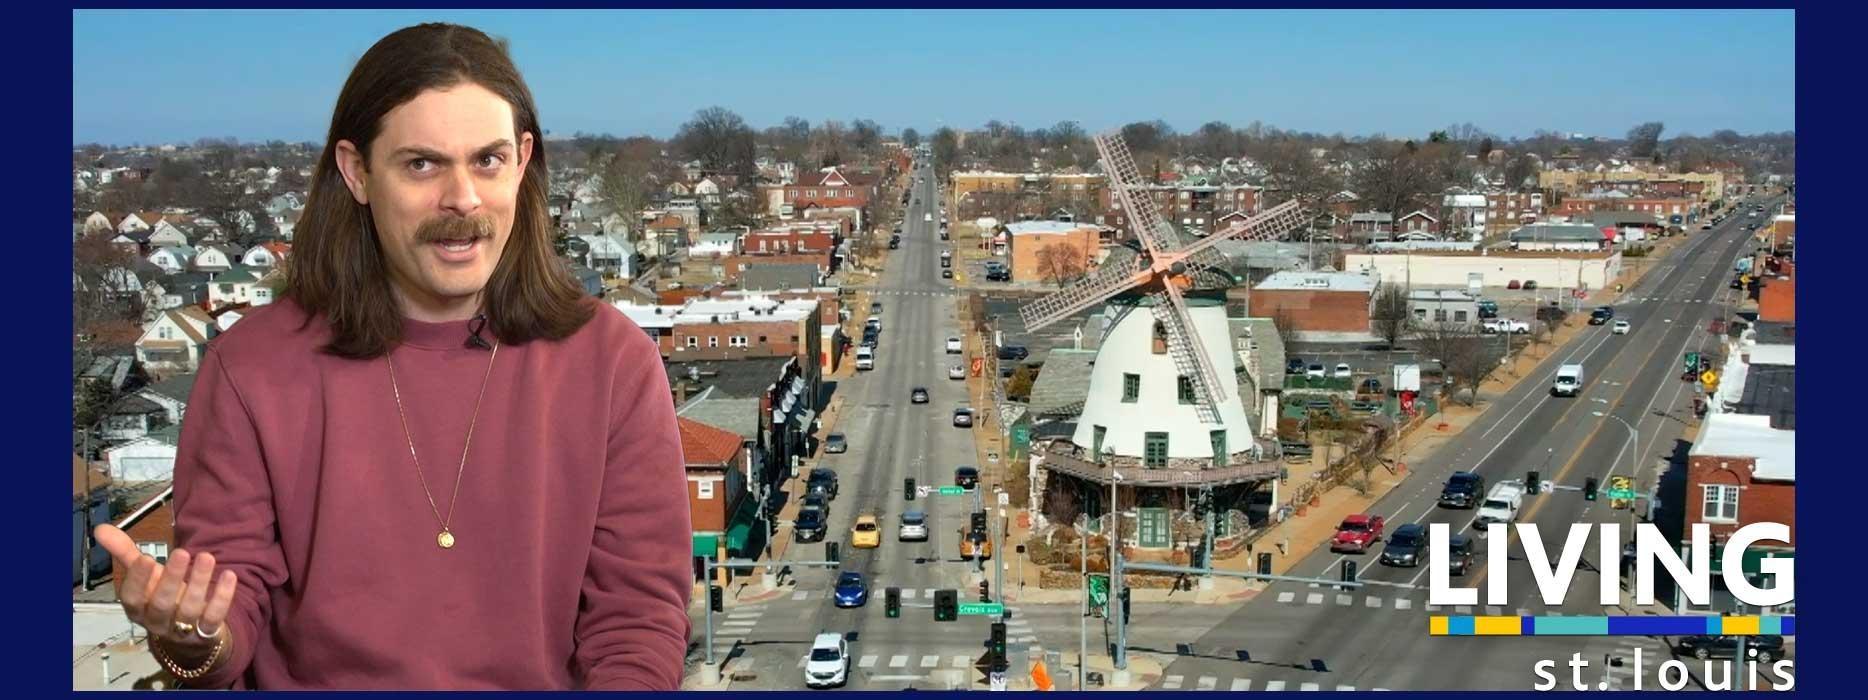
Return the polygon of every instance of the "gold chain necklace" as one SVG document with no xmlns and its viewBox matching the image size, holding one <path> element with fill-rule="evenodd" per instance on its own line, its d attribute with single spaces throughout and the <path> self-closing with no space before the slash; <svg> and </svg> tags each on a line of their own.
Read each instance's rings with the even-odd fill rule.
<svg viewBox="0 0 1868 700">
<path fill-rule="evenodd" d="M 495 340 L 480 393 L 476 400 L 460 463 L 448 514 L 443 517 L 434 501 L 414 446 L 397 384 L 392 360 L 385 354 L 392 383 L 392 389 L 411 456 L 417 469 L 424 493 L 436 518 L 440 523 L 441 529 L 436 539 L 438 546 L 443 549 L 451 549 L 455 543 L 455 538 L 450 529 L 451 520 L 458 502 L 458 494 L 479 410 L 499 348 L 499 342 Z"/>
</svg>

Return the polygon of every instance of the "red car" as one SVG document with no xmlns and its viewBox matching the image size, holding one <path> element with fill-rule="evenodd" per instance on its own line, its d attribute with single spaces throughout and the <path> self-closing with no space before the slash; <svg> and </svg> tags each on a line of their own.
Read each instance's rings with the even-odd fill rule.
<svg viewBox="0 0 1868 700">
<path fill-rule="evenodd" d="M 1366 553 L 1371 545 L 1382 540 L 1385 522 L 1381 516 L 1365 514 L 1348 515 L 1342 522 L 1331 540 L 1330 547 L 1332 552 L 1347 552 Z"/>
</svg>

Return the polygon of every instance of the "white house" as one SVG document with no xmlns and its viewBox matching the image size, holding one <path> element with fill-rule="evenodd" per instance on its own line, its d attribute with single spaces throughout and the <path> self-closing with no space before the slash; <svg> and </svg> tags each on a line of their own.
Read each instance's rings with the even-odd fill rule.
<svg viewBox="0 0 1868 700">
<path fill-rule="evenodd" d="M 718 257 L 735 255 L 738 251 L 741 232 L 728 230 L 726 231 L 711 231 L 700 233 L 688 247 L 689 257 Z"/>
<path fill-rule="evenodd" d="M 113 231 L 114 229 L 108 216 L 101 212 L 93 211 L 83 222 L 84 230 L 87 235 Z"/>
<path fill-rule="evenodd" d="M 139 438 L 105 450 L 103 454 L 108 462 L 112 481 L 117 484 L 162 481 L 172 478 L 177 447 L 159 433 L 155 436 Z"/>
<path fill-rule="evenodd" d="M 167 272 L 173 274 L 190 268 L 197 253 L 194 249 L 186 246 L 173 246 L 159 249 L 149 255 L 148 261 Z"/>
<path fill-rule="evenodd" d="M 165 220 L 157 223 L 150 234 L 148 240 L 152 247 L 186 246 L 190 244 L 188 234 L 178 227 Z"/>
<path fill-rule="evenodd" d="M 202 246 L 196 249 L 196 256 L 193 262 L 193 267 L 198 270 L 206 272 L 221 272 L 230 269 L 237 260 L 241 257 L 237 247 L 230 244 Z"/>
<path fill-rule="evenodd" d="M 208 299 L 210 307 L 218 310 L 224 306 L 240 304 L 251 304 L 253 288 L 267 274 L 267 270 L 242 267 L 229 269 L 217 275 L 208 288 Z"/>
<path fill-rule="evenodd" d="M 271 268 L 276 266 L 285 259 L 286 253 L 290 247 L 282 243 L 267 243 L 255 246 L 244 253 L 241 258 L 240 264 L 250 267 Z"/>
<path fill-rule="evenodd" d="M 198 369 L 200 358 L 211 335 L 214 322 L 205 311 L 194 305 L 164 312 L 151 323 L 136 343 L 137 359 L 154 373 L 166 375 L 193 372 Z"/>
<path fill-rule="evenodd" d="M 293 209 L 286 212 L 281 216 L 275 218 L 275 224 L 281 237 L 289 241 L 293 239 L 296 226 L 302 215 L 304 209 Z"/>
<path fill-rule="evenodd" d="M 610 276 L 633 278 L 632 274 L 634 251 L 621 237 L 609 235 L 583 235 L 578 237 L 587 244 L 587 251 L 581 262 L 587 267 Z"/>
<path fill-rule="evenodd" d="M 274 268 L 251 286 L 249 293 L 249 303 L 254 306 L 262 306 L 275 302 L 284 286 L 284 273 L 278 268 Z"/>
</svg>

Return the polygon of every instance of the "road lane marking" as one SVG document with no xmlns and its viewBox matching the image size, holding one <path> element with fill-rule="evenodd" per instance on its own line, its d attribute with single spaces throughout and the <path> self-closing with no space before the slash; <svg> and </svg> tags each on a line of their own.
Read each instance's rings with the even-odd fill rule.
<svg viewBox="0 0 1868 700">
<path fill-rule="evenodd" d="M 1278 603 L 1288 603 L 1293 601 L 1295 597 L 1295 592 L 1286 591 L 1280 593 L 1277 599 Z"/>
<path fill-rule="evenodd" d="M 891 656 L 889 663 L 889 668 L 906 668 L 908 661 L 908 656 L 906 655 L 899 654 Z"/>
<path fill-rule="evenodd" d="M 1179 689 L 1185 678 L 1181 675 L 1168 675 L 1163 679 L 1162 688 L 1172 690 Z"/>
<path fill-rule="evenodd" d="M 1322 603 L 1323 595 L 1319 593 L 1310 593 L 1306 598 L 1306 604 L 1311 605 L 1318 605 Z"/>
<path fill-rule="evenodd" d="M 1250 690 L 1252 680 L 1243 678 L 1235 678 L 1231 684 L 1230 691 L 1246 691 Z"/>
<path fill-rule="evenodd" d="M 875 665 L 879 657 L 873 654 L 862 656 L 858 664 L 858 668 L 870 668 Z"/>
</svg>

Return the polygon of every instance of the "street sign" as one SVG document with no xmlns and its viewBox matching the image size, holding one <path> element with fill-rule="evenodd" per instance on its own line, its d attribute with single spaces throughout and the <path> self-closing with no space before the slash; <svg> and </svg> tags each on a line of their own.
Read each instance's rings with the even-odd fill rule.
<svg viewBox="0 0 1868 700">
<path fill-rule="evenodd" d="M 1633 500 L 1636 496 L 1633 480 L 1630 476 L 1622 475 L 1610 475 L 1609 480 L 1609 487 L 1606 494 L 1609 498 L 1614 499 Z"/>
<path fill-rule="evenodd" d="M 1709 370 L 1701 374 L 1700 378 L 1703 383 L 1709 386 L 1713 385 L 1717 383 L 1717 375 Z"/>
<path fill-rule="evenodd" d="M 998 671 L 993 671 L 990 675 L 990 691 L 1007 691 L 1007 682 L 1005 673 Z"/>
<path fill-rule="evenodd" d="M 965 488 L 958 486 L 943 486 L 938 489 L 939 495 L 947 496 L 954 495 L 963 495 L 965 492 Z"/>
<path fill-rule="evenodd" d="M 934 487 L 924 486 L 917 486 L 916 491 L 918 496 L 925 497 L 931 494 Z"/>
<path fill-rule="evenodd" d="M 1002 603 L 959 603 L 958 608 L 958 614 L 964 615 L 1002 616 L 1004 611 Z"/>
<path fill-rule="evenodd" d="M 1010 503 L 1009 493 L 1001 491 L 997 495 L 998 504 L 1001 508 L 1008 507 Z"/>
<path fill-rule="evenodd" d="M 1089 601 L 1091 605 L 1100 607 L 1108 605 L 1108 575 L 1090 575 L 1089 580 Z"/>
</svg>

